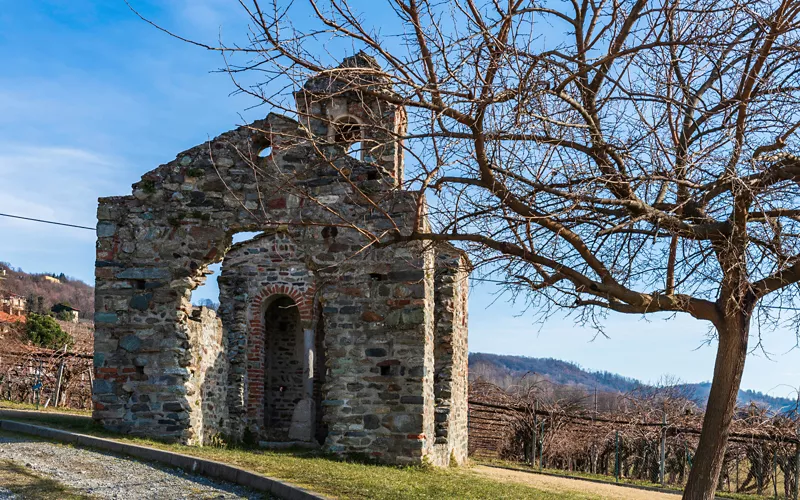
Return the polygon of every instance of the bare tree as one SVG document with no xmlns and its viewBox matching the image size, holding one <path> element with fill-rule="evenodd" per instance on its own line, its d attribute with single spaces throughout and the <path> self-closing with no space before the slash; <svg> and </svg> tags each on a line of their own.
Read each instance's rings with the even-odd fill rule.
<svg viewBox="0 0 800 500">
<path fill-rule="evenodd" d="M 450 241 L 469 251 L 480 273 L 492 274 L 515 294 L 523 294 L 542 319 L 555 310 L 573 309 L 579 319 L 597 327 L 607 311 L 633 314 L 686 313 L 709 324 L 719 346 L 700 445 L 683 498 L 712 499 L 722 465 L 754 317 L 759 328 L 777 325 L 796 304 L 800 267 L 798 189 L 800 112 L 797 44 L 800 3 L 787 1 L 701 0 L 697 2 L 630 0 L 583 0 L 534 2 L 389 0 L 382 6 L 337 0 L 262 4 L 257 0 L 238 0 L 249 21 L 248 42 L 235 45 L 192 43 L 221 52 L 237 89 L 308 124 L 304 109 L 295 110 L 291 90 L 317 74 L 339 81 L 336 91 L 406 107 L 409 127 L 370 131 L 360 137 L 365 162 L 388 140 L 405 148 L 405 185 L 420 191 L 420 222 L 425 214 L 432 220 L 407 233 L 395 228 L 370 236 L 377 245 L 410 240 Z M 330 140 L 350 146 L 357 141 L 352 124 Z M 335 67 L 335 61 L 356 50 L 357 74 L 351 64 Z"/>
</svg>

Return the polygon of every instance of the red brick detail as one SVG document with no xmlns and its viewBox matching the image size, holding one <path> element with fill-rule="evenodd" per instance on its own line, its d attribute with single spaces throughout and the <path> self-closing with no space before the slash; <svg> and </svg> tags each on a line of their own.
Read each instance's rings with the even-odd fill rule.
<svg viewBox="0 0 800 500">
<path fill-rule="evenodd" d="M 268 208 L 275 209 L 281 209 L 286 208 L 286 199 L 284 198 L 277 198 L 275 199 L 269 200 L 267 204 Z"/>
<path fill-rule="evenodd" d="M 261 319 L 262 309 L 262 304 L 277 296 L 288 296 L 296 303 L 302 324 L 307 328 L 312 322 L 315 291 L 313 285 L 309 286 L 307 291 L 303 293 L 296 287 L 286 284 L 274 284 L 266 287 L 255 297 L 251 300 L 249 308 L 250 314 L 249 328 L 247 342 L 247 361 L 255 364 L 247 369 L 247 412 L 249 421 L 262 426 L 264 419 L 264 404 L 263 397 L 265 392 L 264 363 L 264 331 Z"/>
<path fill-rule="evenodd" d="M 287 296 L 293 299 L 297 305 L 300 315 L 301 321 L 305 323 L 310 322 L 312 318 L 314 291 L 314 287 L 309 287 L 308 291 L 304 294 L 294 286 L 284 284 L 279 284 L 266 286 L 258 296 L 254 297 L 250 305 L 251 312 L 259 311 L 259 315 L 253 315 L 250 320 L 251 336 L 254 329 L 259 329 L 258 335 L 264 333 L 260 331 L 261 323 L 260 313 L 262 304 L 265 300 L 275 296 Z"/>
</svg>

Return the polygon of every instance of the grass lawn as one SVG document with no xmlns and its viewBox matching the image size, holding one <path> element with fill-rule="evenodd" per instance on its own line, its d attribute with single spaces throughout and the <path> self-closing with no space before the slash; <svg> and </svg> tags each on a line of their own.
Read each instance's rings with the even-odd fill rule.
<svg viewBox="0 0 800 500">
<path fill-rule="evenodd" d="M 52 406 L 45 408 L 40 404 L 37 409 L 36 405 L 28 403 L 22 403 L 4 400 L 0 400 L 0 410 L 4 409 L 17 410 L 33 410 L 46 412 L 75 414 L 76 415 L 91 416 L 91 409 L 84 410 L 65 408 L 54 408 Z"/>
<path fill-rule="evenodd" d="M 94 498 L 79 493 L 60 483 L 51 479 L 44 478 L 34 473 L 28 468 L 15 462 L 7 460 L 0 460 L 0 487 L 6 489 L 20 498 L 34 500 L 80 500 Z"/>
<path fill-rule="evenodd" d="M 485 478 L 471 471 L 468 467 L 443 469 L 423 467 L 394 467 L 342 461 L 312 452 L 300 450 L 278 451 L 238 448 L 193 447 L 166 443 L 152 440 L 125 437 L 103 431 L 85 419 L 59 415 L 30 416 L 25 422 L 110 438 L 227 463 L 291 483 L 328 496 L 352 499 L 384 499 L 389 500 L 434 498 L 439 499 L 488 499 L 597 500 L 601 497 L 581 493 L 559 493 L 544 491 L 520 484 L 506 483 Z"/>
</svg>

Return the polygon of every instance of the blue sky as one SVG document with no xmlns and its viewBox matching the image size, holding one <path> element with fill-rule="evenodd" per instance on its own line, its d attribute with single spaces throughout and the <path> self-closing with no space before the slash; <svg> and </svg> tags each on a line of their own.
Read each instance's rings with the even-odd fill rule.
<svg viewBox="0 0 800 500">
<path fill-rule="evenodd" d="M 179 152 L 246 121 L 263 117 L 269 111 L 245 96 L 231 96 L 232 84 L 224 74 L 212 72 L 223 64 L 219 56 L 171 39 L 135 17 L 121 0 L 0 0 L 0 53 L 3 57 L 3 69 L 0 73 L 0 212 L 94 226 L 97 197 L 130 193 L 130 184 L 159 164 L 172 160 Z M 715 345 L 705 345 L 707 325 L 687 317 L 666 318 L 613 315 L 606 324 L 607 339 L 558 316 L 536 325 L 531 314 L 495 294 L 493 285 L 474 286 L 470 300 L 470 350 L 565 359 L 594 370 L 605 370 L 651 382 L 668 373 L 689 382 L 711 379 Z M 31 272 L 61 272 L 93 282 L 94 236 L 92 232 L 0 218 L 0 259 Z M 213 42 L 220 35 L 228 41 L 240 37 L 245 27 L 234 0 L 130 0 L 145 15 L 182 34 Z M 772 359 L 757 350 L 748 359 L 742 387 L 790 397 L 800 382 L 800 350 L 792 349 L 796 341 L 789 331 L 766 332 L 763 342 Z M 199 293 L 214 298 L 213 285 Z"/>
</svg>

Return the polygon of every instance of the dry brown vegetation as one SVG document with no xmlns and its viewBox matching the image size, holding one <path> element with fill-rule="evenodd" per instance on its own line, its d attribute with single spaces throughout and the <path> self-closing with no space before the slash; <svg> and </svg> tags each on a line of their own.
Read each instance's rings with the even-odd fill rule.
<svg viewBox="0 0 800 500">
<path fill-rule="evenodd" d="M 23 326 L 19 325 L 0 335 L 0 400 L 79 409 L 91 408 L 91 386 L 93 378 L 93 326 L 91 322 L 74 323 L 58 321 L 59 325 L 74 339 L 75 343 L 68 351 L 47 349 L 31 345 L 26 339 Z M 56 403 L 59 374 L 61 375 L 61 389 Z M 41 382 L 41 388 L 37 393 L 35 386 Z"/>
<path fill-rule="evenodd" d="M 663 438 L 665 459 L 664 484 L 680 487 L 686 483 L 696 449 L 704 415 L 688 395 L 673 387 L 649 388 L 618 396 L 613 411 L 594 411 L 592 394 L 576 391 L 570 394 L 552 392 L 545 383 L 519 384 L 510 390 L 503 390 L 493 384 L 477 382 L 470 387 L 470 452 L 473 456 L 498 458 L 580 473 L 600 474 L 613 476 L 618 472 L 622 478 L 659 484 L 661 444 Z M 800 419 L 797 409 L 779 414 L 751 405 L 738 408 L 732 423 L 729 442 L 724 454 L 719 490 L 771 495 L 775 489 L 788 498 L 794 493 Z M 617 470 L 617 451 L 620 465 Z"/>
</svg>

